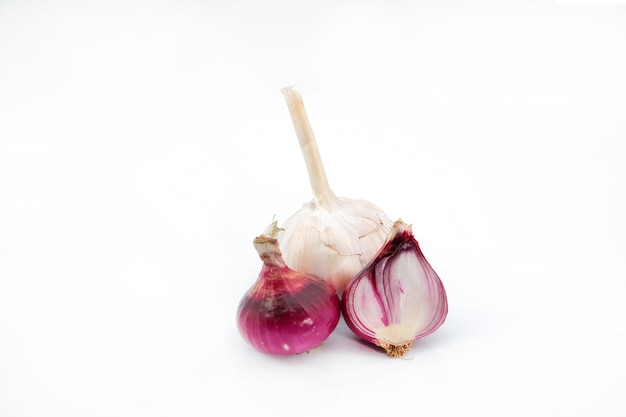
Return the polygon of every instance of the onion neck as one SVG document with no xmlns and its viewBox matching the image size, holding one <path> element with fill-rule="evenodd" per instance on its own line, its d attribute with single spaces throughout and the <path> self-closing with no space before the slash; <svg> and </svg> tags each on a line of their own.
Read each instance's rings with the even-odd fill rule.
<svg viewBox="0 0 626 417">
<path fill-rule="evenodd" d="M 253 244 L 256 250 L 264 264 L 264 265 L 268 267 L 281 268 L 286 266 L 281 253 L 277 239 L 265 235 L 261 235 L 254 239 Z"/>
<path fill-rule="evenodd" d="M 289 86 L 281 90 L 287 104 L 295 131 L 299 141 L 301 149 L 307 168 L 309 178 L 314 195 L 316 203 L 326 209 L 330 209 L 335 198 L 334 192 L 330 189 L 315 137 L 309 122 L 301 95 L 294 86 Z"/>
</svg>

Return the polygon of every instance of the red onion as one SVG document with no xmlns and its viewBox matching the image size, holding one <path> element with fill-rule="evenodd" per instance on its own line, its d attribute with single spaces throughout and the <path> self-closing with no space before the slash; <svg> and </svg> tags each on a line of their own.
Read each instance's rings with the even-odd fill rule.
<svg viewBox="0 0 626 417">
<path fill-rule="evenodd" d="M 414 340 L 428 335 L 441 326 L 445 320 L 448 309 L 446 293 L 441 280 L 426 259 L 412 233 L 411 226 L 399 220 L 393 226 L 386 242 L 371 262 L 349 283 L 342 297 L 342 306 L 345 320 L 351 330 L 360 337 L 384 349 L 390 357 L 402 357 L 411 347 Z"/>
<path fill-rule="evenodd" d="M 243 338 L 259 351 L 274 354 L 295 354 L 310 350 L 325 341 L 338 324 L 340 313 L 340 302 L 335 290 L 325 281 L 316 276 L 291 270 L 284 262 L 277 240 L 273 237 L 278 230 L 275 223 L 270 227 L 274 230 L 269 236 L 264 234 L 256 238 L 253 243 L 263 262 L 263 266 L 257 280 L 244 296 L 239 305 L 237 313 L 237 323 Z"/>
</svg>

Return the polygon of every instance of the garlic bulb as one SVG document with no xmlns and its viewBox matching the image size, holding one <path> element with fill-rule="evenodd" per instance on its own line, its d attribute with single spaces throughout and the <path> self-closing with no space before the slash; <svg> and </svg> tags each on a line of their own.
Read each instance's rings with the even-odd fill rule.
<svg viewBox="0 0 626 417">
<path fill-rule="evenodd" d="M 281 90 L 286 100 L 305 161 L 314 196 L 313 200 L 303 205 L 301 209 L 286 220 L 283 225 L 284 232 L 278 236 L 285 262 L 292 269 L 321 277 L 328 281 L 340 295 L 349 282 L 365 265 L 369 263 L 384 243 L 392 222 L 380 208 L 368 201 L 338 197 L 330 189 L 313 132 L 309 123 L 301 96 L 294 85 Z"/>
<path fill-rule="evenodd" d="M 386 243 L 374 259 L 351 281 L 342 297 L 343 316 L 350 329 L 358 336 L 384 349 L 390 357 L 400 357 L 410 349 L 414 340 L 428 335 L 440 327 L 446 319 L 448 308 L 446 292 L 440 279 L 424 256 L 411 231 L 411 226 L 399 220 L 393 225 Z"/>
</svg>

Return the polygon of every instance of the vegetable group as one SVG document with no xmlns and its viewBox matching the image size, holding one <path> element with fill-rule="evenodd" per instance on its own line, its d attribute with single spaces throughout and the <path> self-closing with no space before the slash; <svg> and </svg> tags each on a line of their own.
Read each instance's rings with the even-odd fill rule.
<svg viewBox="0 0 626 417">
<path fill-rule="evenodd" d="M 287 103 L 308 171 L 314 198 L 286 220 L 280 229 L 275 221 L 267 231 L 253 242 L 264 264 L 256 282 L 241 300 L 237 313 L 237 323 L 242 336 L 259 351 L 276 354 L 292 354 L 307 351 L 323 343 L 337 325 L 342 307 L 346 324 L 356 335 L 381 348 L 391 357 L 401 357 L 410 349 L 414 341 L 433 332 L 444 323 L 448 309 L 446 293 L 441 281 L 424 256 L 412 233 L 411 226 L 399 220 L 393 224 L 382 210 L 369 201 L 337 197 L 329 187 L 317 146 L 300 94 L 292 85 L 281 90 Z M 341 303 L 337 294 L 343 294 Z"/>
</svg>

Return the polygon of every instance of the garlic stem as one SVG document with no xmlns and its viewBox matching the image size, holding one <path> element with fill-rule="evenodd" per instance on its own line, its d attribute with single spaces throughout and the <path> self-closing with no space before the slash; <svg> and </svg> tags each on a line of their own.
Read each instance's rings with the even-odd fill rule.
<svg viewBox="0 0 626 417">
<path fill-rule="evenodd" d="M 327 209 L 330 209 L 335 198 L 335 196 L 329 186 L 325 171 L 313 132 L 309 122 L 301 95 L 294 85 L 280 89 L 285 98 L 300 145 L 301 149 L 307 168 L 310 181 L 316 202 L 321 206 Z"/>
</svg>

